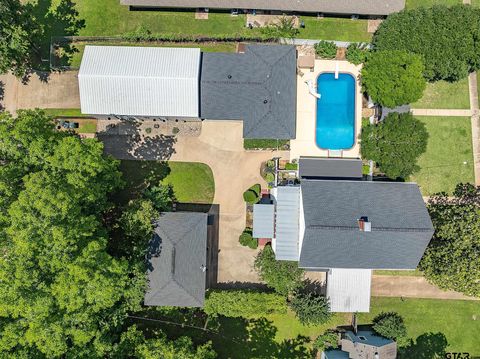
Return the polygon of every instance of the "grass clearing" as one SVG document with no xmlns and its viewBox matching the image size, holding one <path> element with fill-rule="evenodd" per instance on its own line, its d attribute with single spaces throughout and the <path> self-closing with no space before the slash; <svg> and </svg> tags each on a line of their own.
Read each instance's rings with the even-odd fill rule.
<svg viewBox="0 0 480 359">
<path fill-rule="evenodd" d="M 351 313 L 336 313 L 327 324 L 316 326 L 303 326 L 290 310 L 285 314 L 270 315 L 263 318 L 243 318 L 209 317 L 207 328 L 212 331 L 210 332 L 184 326 L 144 321 L 134 321 L 142 328 L 148 331 L 162 328 L 170 338 L 177 338 L 183 335 L 189 336 L 198 344 L 211 340 L 219 358 L 243 359 L 252 358 L 313 358 L 310 349 L 312 340 L 327 329 L 350 324 Z M 395 311 L 402 315 L 406 323 L 409 338 L 414 340 L 406 355 L 399 355 L 399 359 L 421 358 L 428 359 L 435 357 L 432 351 L 439 344 L 441 336 L 445 335 L 448 345 L 444 349 L 448 351 L 469 352 L 471 357 L 480 355 L 480 348 L 477 344 L 477 335 L 480 331 L 480 321 L 473 319 L 480 317 L 480 307 L 478 301 L 386 298 L 373 297 L 371 301 L 371 312 L 358 314 L 358 323 L 369 324 L 374 316 L 382 312 Z M 174 317 L 162 315 L 149 309 L 145 316 L 190 325 L 194 325 L 203 328 L 204 322 L 199 316 L 186 312 L 182 315 Z"/>
<path fill-rule="evenodd" d="M 125 204 L 130 200 L 139 197 L 142 191 L 146 189 L 150 184 L 155 184 L 159 182 L 172 184 L 177 201 L 187 203 L 202 203 L 209 204 L 213 202 L 215 188 L 213 175 L 211 170 L 207 165 L 202 163 L 180 162 L 143 161 L 125 160 L 120 163 L 120 169 L 123 175 L 126 185 L 124 189 L 115 194 L 115 200 L 120 204 Z"/>
<path fill-rule="evenodd" d="M 469 117 L 431 117 L 415 116 L 426 125 L 429 136 L 428 140 L 427 151 L 419 157 L 418 163 L 420 170 L 409 178 L 411 180 L 417 182 L 419 185 L 423 195 L 427 196 L 439 192 L 444 191 L 451 194 L 455 187 L 459 183 L 474 182 L 474 173 L 472 144 L 471 125 Z"/>
<path fill-rule="evenodd" d="M 76 50 L 75 52 L 67 62 L 60 65 L 68 66 L 79 69 L 85 48 L 86 45 L 109 46 L 129 46 L 133 47 L 137 46 L 160 47 L 172 47 L 195 48 L 200 48 L 204 52 L 235 52 L 236 48 L 236 43 L 224 43 L 220 42 L 204 43 L 187 43 L 159 42 L 136 42 L 120 41 L 116 42 L 78 42 L 73 45 Z"/>
<path fill-rule="evenodd" d="M 45 109 L 41 109 L 48 115 L 54 117 L 75 117 L 79 118 L 86 117 L 92 117 L 81 113 L 81 110 L 76 108 L 70 109 L 69 109 L 47 108 Z"/>
<path fill-rule="evenodd" d="M 371 313 L 359 313 L 358 323 L 368 323 L 380 312 L 396 311 L 404 318 L 407 328 L 409 337 L 417 341 L 417 345 L 414 345 L 409 353 L 414 354 L 406 358 L 434 358 L 425 354 L 430 353 L 438 341 L 436 336 L 431 337 L 431 341 L 427 343 L 425 333 L 443 333 L 448 341 L 447 352 L 469 352 L 471 358 L 480 355 L 480 347 L 478 343 L 478 333 L 480 333 L 480 306 L 478 301 L 446 300 L 398 298 L 385 298 L 373 297 L 371 303 Z"/>
<path fill-rule="evenodd" d="M 153 33 L 160 33 L 164 32 L 203 35 L 214 35 L 224 34 L 239 35 L 246 34 L 250 35 L 261 32 L 259 29 L 247 29 L 246 24 L 246 15 L 232 16 L 228 13 L 222 13 L 210 12 L 208 20 L 196 20 L 194 12 L 184 11 L 129 11 L 128 6 L 121 6 L 118 0 L 83 0 L 76 5 L 80 18 L 85 20 L 85 28 L 80 30 L 79 35 L 84 36 L 113 36 L 136 30 L 141 24 Z M 305 23 L 305 29 L 300 29 L 299 38 L 306 38 L 351 41 L 368 41 L 372 37 L 367 31 L 367 19 L 352 20 L 348 18 L 329 18 L 319 19 L 315 16 L 300 16 Z"/>
<path fill-rule="evenodd" d="M 470 109 L 469 94 L 468 77 L 457 82 L 438 81 L 433 83 L 428 83 L 422 98 L 417 102 L 412 104 L 412 108 L 433 109 Z"/>
<path fill-rule="evenodd" d="M 459 4 L 463 3 L 462 2 L 462 0 L 406 0 L 406 7 L 407 9 L 411 9 L 419 7 L 431 7 L 435 5 L 444 5 L 451 6 Z"/>
<path fill-rule="evenodd" d="M 247 149 L 286 149 L 290 142 L 289 140 L 262 139 L 244 139 L 244 148 Z"/>
</svg>

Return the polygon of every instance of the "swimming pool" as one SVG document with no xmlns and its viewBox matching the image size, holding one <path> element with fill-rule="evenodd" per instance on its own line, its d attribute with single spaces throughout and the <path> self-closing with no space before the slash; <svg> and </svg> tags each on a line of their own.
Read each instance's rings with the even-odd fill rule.
<svg viewBox="0 0 480 359">
<path fill-rule="evenodd" d="M 352 148 L 354 144 L 355 120 L 355 78 L 351 75 L 347 73 L 339 73 L 337 80 L 334 73 L 321 73 L 317 79 L 317 92 L 322 96 L 317 100 L 316 123 L 316 145 L 322 149 L 337 150 Z"/>
</svg>

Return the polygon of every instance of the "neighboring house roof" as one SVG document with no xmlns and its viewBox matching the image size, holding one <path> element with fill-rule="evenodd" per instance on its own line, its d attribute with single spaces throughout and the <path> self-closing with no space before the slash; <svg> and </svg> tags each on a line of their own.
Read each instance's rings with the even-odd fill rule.
<svg viewBox="0 0 480 359">
<path fill-rule="evenodd" d="M 154 116 L 199 117 L 199 79 L 201 54 L 198 48 L 123 47 L 119 46 L 86 46 L 78 76 L 79 81 L 81 108 L 82 113 L 97 115 Z"/>
<path fill-rule="evenodd" d="M 299 164 L 299 169 L 300 177 L 305 178 L 313 178 L 360 179 L 362 178 L 362 161 L 358 159 L 330 158 L 308 157 L 300 157 Z"/>
<path fill-rule="evenodd" d="M 152 6 L 177 8 L 181 7 L 188 8 L 209 8 L 232 9 L 236 8 L 241 9 L 273 10 L 307 12 L 318 12 L 342 14 L 377 15 L 385 15 L 403 10 L 405 6 L 405 0 L 358 0 L 354 1 L 348 0 L 299 0 L 295 1 L 289 0 L 121 0 L 121 4 L 135 6 Z"/>
<path fill-rule="evenodd" d="M 296 51 L 294 46 L 280 45 L 247 45 L 245 54 L 213 53 L 204 53 L 202 59 L 201 86 L 201 118 L 216 120 L 243 120 L 243 132 L 244 138 L 257 138 L 288 139 L 295 138 L 296 124 Z"/>
<path fill-rule="evenodd" d="M 359 329 L 356 334 L 352 331 L 348 331 L 342 334 L 341 345 L 342 350 L 349 353 L 349 358 L 354 359 L 374 359 L 377 352 L 378 358 L 385 359 L 396 359 L 397 355 L 397 344 L 392 340 L 378 335 L 371 330 L 361 330 Z"/>
<path fill-rule="evenodd" d="M 254 204 L 253 209 L 253 232 L 252 234 L 254 238 L 274 238 L 274 211 L 275 209 L 273 204 Z"/>
<path fill-rule="evenodd" d="M 327 350 L 323 352 L 322 351 L 321 359 L 349 359 L 349 357 L 348 353 L 343 351 L 339 349 L 330 349 L 332 350 Z"/>
<path fill-rule="evenodd" d="M 174 212 L 172 213 L 163 213 L 155 224 L 155 233 L 150 245 L 148 269 L 149 289 L 145 295 L 144 304 L 154 306 L 200 307 L 204 305 L 206 273 L 203 269 L 206 265 L 207 229 L 207 213 Z M 159 255 L 155 256 L 158 251 Z"/>
<path fill-rule="evenodd" d="M 433 226 L 418 187 L 415 183 L 325 180 L 302 180 L 301 184 L 305 225 L 305 232 L 302 243 L 299 266 L 303 268 L 351 268 L 374 269 L 415 269 L 433 234 Z M 371 231 L 359 231 L 357 219 L 366 216 L 371 225 Z"/>
<path fill-rule="evenodd" d="M 332 312 L 347 312 L 351 313 L 358 312 L 369 312 L 370 308 L 371 277 L 373 272 L 369 269 L 347 269 L 333 268 L 328 271 L 327 276 L 327 286 L 326 295 L 330 301 L 330 308 Z"/>
<path fill-rule="evenodd" d="M 277 260 L 283 260 L 298 261 L 299 255 L 299 228 L 301 204 L 300 203 L 300 187 L 296 186 L 284 186 L 282 187 L 277 187 L 272 193 L 276 200 L 276 217 L 275 240 L 273 244 L 273 248 L 275 252 L 275 256 Z"/>
</svg>

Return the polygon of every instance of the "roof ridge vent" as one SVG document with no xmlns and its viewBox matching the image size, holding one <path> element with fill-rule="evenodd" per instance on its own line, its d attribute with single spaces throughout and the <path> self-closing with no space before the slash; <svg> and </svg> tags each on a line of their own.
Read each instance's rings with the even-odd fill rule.
<svg viewBox="0 0 480 359">
<path fill-rule="evenodd" d="M 363 216 L 359 219 L 357 220 L 359 229 L 362 232 L 371 232 L 371 223 L 369 220 L 367 216 Z"/>
</svg>

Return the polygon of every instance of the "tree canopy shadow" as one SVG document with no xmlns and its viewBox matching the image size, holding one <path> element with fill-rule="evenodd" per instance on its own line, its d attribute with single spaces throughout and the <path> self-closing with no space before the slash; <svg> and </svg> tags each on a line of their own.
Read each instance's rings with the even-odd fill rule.
<svg viewBox="0 0 480 359">
<path fill-rule="evenodd" d="M 444 358 L 448 344 L 447 338 L 442 332 L 434 333 L 429 332 L 421 335 L 414 340 L 410 338 L 410 343 L 405 347 L 399 349 L 399 357 L 402 358 L 408 359 L 412 358 L 421 359 Z"/>
<path fill-rule="evenodd" d="M 50 50 L 50 45 L 52 37 L 61 36 L 73 36 L 78 35 L 79 31 L 85 27 L 85 21 L 79 18 L 79 13 L 76 8 L 76 3 L 71 0 L 36 0 L 26 4 L 27 11 L 34 17 L 37 23 L 38 34 L 33 41 L 35 44 L 35 62 L 39 65 L 39 69 L 49 70 Z M 62 49 L 60 56 L 64 57 L 68 59 L 79 50 L 67 43 Z"/>
<path fill-rule="evenodd" d="M 97 134 L 97 138 L 101 140 L 104 144 L 104 149 L 105 153 L 109 154 L 118 159 L 125 160 L 164 161 L 169 159 L 175 152 L 174 145 L 177 139 L 173 136 L 160 135 L 152 136 L 142 136 L 139 123 L 132 121 L 122 121 L 107 126 L 106 130 Z"/>
<path fill-rule="evenodd" d="M 166 323 L 157 323 L 149 321 L 133 321 L 144 330 L 147 336 L 149 332 L 153 333 L 159 329 L 163 330 L 169 338 L 175 339 L 182 336 L 189 336 L 197 344 L 202 344 L 210 340 L 219 358 L 243 359 L 258 358 L 312 358 L 313 354 L 308 345 L 310 338 L 300 335 L 295 338 L 279 341 L 275 339 L 278 330 L 271 321 L 265 318 L 248 319 L 244 318 L 210 317 L 206 330 L 202 329 L 202 319 L 199 311 L 195 314 L 189 309 L 182 314 L 177 310 L 168 314 L 162 310 L 162 317 L 174 320 L 181 325 L 173 325 Z M 150 310 L 148 317 L 152 317 L 153 312 Z M 188 327 L 197 325 L 197 328 Z"/>
</svg>

